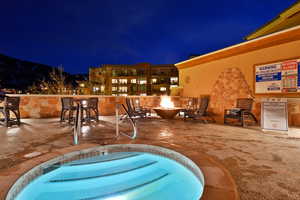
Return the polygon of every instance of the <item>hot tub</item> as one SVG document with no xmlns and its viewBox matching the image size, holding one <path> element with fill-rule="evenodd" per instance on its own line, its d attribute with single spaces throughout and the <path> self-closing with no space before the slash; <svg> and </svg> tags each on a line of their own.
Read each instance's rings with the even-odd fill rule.
<svg viewBox="0 0 300 200">
<path fill-rule="evenodd" d="M 16 199 L 17 200 L 35 200 L 66 199 L 70 200 L 74 199 L 91 200 L 95 199 L 116 200 L 165 200 L 169 199 L 192 200 L 197 200 L 201 197 L 204 187 L 204 179 L 201 171 L 191 160 L 180 154 L 174 151 L 156 146 L 133 144 L 123 145 L 111 145 L 87 149 L 70 153 L 59 157 L 37 166 L 19 178 L 9 191 L 6 200 Z"/>
</svg>

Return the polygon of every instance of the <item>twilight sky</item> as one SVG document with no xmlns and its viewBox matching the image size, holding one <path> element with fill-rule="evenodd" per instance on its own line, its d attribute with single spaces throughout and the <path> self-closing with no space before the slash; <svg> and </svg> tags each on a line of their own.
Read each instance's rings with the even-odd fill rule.
<svg viewBox="0 0 300 200">
<path fill-rule="evenodd" d="M 54 66 L 63 65 L 65 71 L 73 73 L 88 73 L 88 66 L 97 66 L 101 64 L 133 64 L 141 62 L 149 62 L 155 64 L 173 64 L 187 59 L 190 54 L 203 54 L 242 42 L 244 37 L 276 16 L 285 9 L 295 2 L 295 0 L 187 0 L 48 0 L 8 0 L 1 2 L 0 13 L 1 24 L 0 39 L 0 53 L 10 56 L 26 60 Z"/>
</svg>

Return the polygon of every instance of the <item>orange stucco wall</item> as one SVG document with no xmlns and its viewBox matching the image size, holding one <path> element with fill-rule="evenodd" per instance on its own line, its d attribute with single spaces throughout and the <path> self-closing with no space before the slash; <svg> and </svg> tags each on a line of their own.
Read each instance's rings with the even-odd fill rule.
<svg viewBox="0 0 300 200">
<path fill-rule="evenodd" d="M 198 64 L 184 68 L 185 67 L 179 67 L 180 86 L 183 86 L 183 96 L 189 96 L 196 97 L 200 95 L 207 95 L 207 94 L 215 96 L 215 103 L 211 108 L 216 114 L 217 121 L 221 122 L 223 118 L 223 113 L 224 109 L 234 106 L 236 98 L 243 97 L 251 97 L 255 99 L 254 111 L 256 116 L 260 119 L 260 102 L 262 97 L 271 97 L 300 98 L 300 94 L 258 95 L 254 95 L 254 65 L 266 63 L 271 63 L 275 61 L 285 60 L 293 58 L 300 58 L 300 40 L 290 42 L 265 48 L 247 52 L 232 56 Z M 292 103 L 289 103 L 289 121 L 290 125 L 300 125 L 300 102 L 294 99 Z M 235 76 L 241 72 L 240 81 L 229 86 L 234 79 L 228 80 L 231 75 Z M 245 88 L 241 92 L 241 86 L 243 79 L 246 84 Z M 234 94 L 229 92 L 222 93 L 222 89 L 226 90 L 226 86 L 228 90 L 234 91 Z M 222 104 L 222 106 L 215 109 L 218 104 Z M 215 90 L 218 90 L 220 94 L 216 94 Z M 219 87 L 219 89 L 217 85 L 223 85 Z M 239 71 L 237 72 L 231 72 L 233 71 Z"/>
<path fill-rule="evenodd" d="M 288 59 L 298 57 L 300 58 L 300 40 L 292 42 L 250 52 L 234 56 L 206 63 L 187 68 L 179 69 L 180 82 L 180 86 L 184 86 L 183 95 L 186 96 L 198 96 L 202 94 L 208 94 L 211 92 L 213 85 L 216 81 L 221 72 L 228 68 L 239 68 L 244 75 L 246 80 L 250 87 L 253 92 L 254 81 L 254 77 L 253 70 L 255 64 L 267 63 L 271 63 L 275 61 Z M 286 96 L 285 94 L 280 96 Z M 294 95 L 288 95 L 291 96 L 296 96 Z"/>
</svg>

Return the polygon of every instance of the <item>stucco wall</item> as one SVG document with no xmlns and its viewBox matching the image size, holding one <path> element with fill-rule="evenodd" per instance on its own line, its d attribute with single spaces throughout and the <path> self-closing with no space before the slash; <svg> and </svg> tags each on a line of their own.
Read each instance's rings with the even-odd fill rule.
<svg viewBox="0 0 300 200">
<path fill-rule="evenodd" d="M 283 97 L 300 98 L 300 94 L 274 95 L 254 95 L 254 65 L 265 63 L 271 63 L 275 61 L 284 60 L 300 57 L 300 40 L 282 44 L 237 55 L 200 64 L 191 67 L 179 69 L 180 84 L 183 88 L 183 96 L 187 96 L 196 97 L 200 95 L 210 95 L 212 98 L 210 109 L 216 114 L 217 122 L 222 122 L 224 109 L 234 106 L 236 99 L 240 97 L 251 97 L 255 99 L 254 112 L 259 119 L 260 117 L 260 102 L 262 97 Z M 289 119 L 290 125 L 300 125 L 300 107 L 299 102 L 295 101 L 289 104 Z M 239 71 L 233 74 L 232 70 Z"/>
</svg>

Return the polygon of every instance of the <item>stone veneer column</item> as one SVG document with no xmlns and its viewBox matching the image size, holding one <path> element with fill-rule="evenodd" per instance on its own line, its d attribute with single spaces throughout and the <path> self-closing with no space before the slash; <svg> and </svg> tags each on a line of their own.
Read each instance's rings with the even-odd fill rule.
<svg viewBox="0 0 300 200">
<path fill-rule="evenodd" d="M 221 73 L 214 85 L 211 94 L 210 106 L 209 110 L 211 110 L 215 115 L 216 113 L 216 121 L 219 122 L 223 122 L 224 109 L 227 109 L 235 107 L 237 98 L 251 98 L 252 96 L 252 92 L 242 72 L 237 68 L 227 68 L 226 70 Z"/>
</svg>

